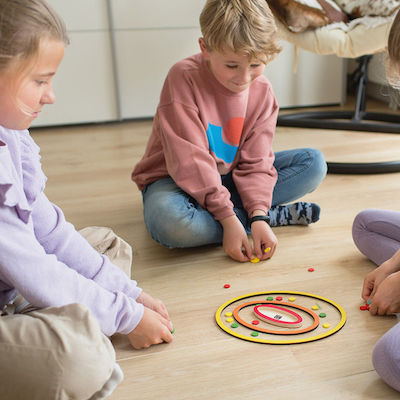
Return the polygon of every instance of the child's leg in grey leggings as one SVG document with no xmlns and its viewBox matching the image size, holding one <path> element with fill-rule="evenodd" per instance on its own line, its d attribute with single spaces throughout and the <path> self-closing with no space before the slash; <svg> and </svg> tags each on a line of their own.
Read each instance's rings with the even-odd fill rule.
<svg viewBox="0 0 400 400">
<path fill-rule="evenodd" d="M 372 209 L 368 209 L 359 213 L 354 220 L 352 233 L 354 242 L 360 251 L 379 266 L 391 257 L 400 247 L 400 212 Z M 385 382 L 400 392 L 400 324 L 397 324 L 383 336 L 379 340 L 376 345 L 373 352 L 373 363 L 377 372 Z"/>
<path fill-rule="evenodd" d="M 400 391 L 400 323 L 398 323 L 384 335 L 380 339 L 375 346 L 372 359 L 376 371 L 386 383 L 398 391 Z"/>
<path fill-rule="evenodd" d="M 379 266 L 382 263 L 392 257 L 395 252 L 400 248 L 400 212 L 374 209 L 368 209 L 359 213 L 354 220 L 352 232 L 354 242 L 360 251 Z"/>
</svg>

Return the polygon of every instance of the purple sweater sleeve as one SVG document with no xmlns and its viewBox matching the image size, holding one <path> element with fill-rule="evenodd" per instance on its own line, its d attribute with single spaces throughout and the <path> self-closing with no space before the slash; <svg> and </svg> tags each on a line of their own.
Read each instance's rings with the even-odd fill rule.
<svg viewBox="0 0 400 400">
<path fill-rule="evenodd" d="M 103 332 L 107 335 L 111 335 L 116 332 L 128 333 L 136 327 L 143 314 L 143 306 L 138 303 L 120 290 L 109 290 L 89 277 L 82 274 L 82 265 L 76 270 L 59 260 L 55 254 L 48 254 L 35 237 L 31 224 L 25 224 L 16 214 L 15 208 L 5 207 L 0 207 L 0 218 L 3 226 L 7 226 L 7 234 L 0 234 L 0 277 L 2 281 L 15 288 L 30 302 L 35 305 L 41 307 L 60 306 L 73 303 L 78 303 L 86 305 L 98 320 Z M 99 275 L 104 275 L 105 264 L 100 257 L 91 260 L 92 270 L 97 269 Z M 75 235 L 71 233 L 65 237 L 68 247 L 75 252 L 83 251 L 83 246 L 78 245 L 75 249 L 72 238 Z"/>
<path fill-rule="evenodd" d="M 38 198 L 32 213 L 35 235 L 37 239 L 47 253 L 56 255 L 57 259 L 87 278 L 92 280 L 105 289 L 111 291 L 121 291 L 131 298 L 135 299 L 141 294 L 141 289 L 137 287 L 136 281 L 129 279 L 123 271 L 112 263 L 108 257 L 100 254 L 75 230 L 74 226 L 66 221 L 62 210 L 48 200 L 46 196 L 42 193 Z"/>
<path fill-rule="evenodd" d="M 78 302 L 88 307 L 97 319 L 104 334 L 111 335 L 117 332 L 126 334 L 132 331 L 142 319 L 144 306 L 135 301 L 141 290 L 105 256 L 98 254 L 71 224 L 67 223 L 61 210 L 50 202 L 42 191 L 44 186 L 44 176 L 41 170 L 38 153 L 33 142 L 21 132 L 8 132 L 0 129 L 0 139 L 8 144 L 0 148 L 0 286 L 3 293 L 16 288 L 31 304 L 40 307 L 60 306 Z"/>
</svg>

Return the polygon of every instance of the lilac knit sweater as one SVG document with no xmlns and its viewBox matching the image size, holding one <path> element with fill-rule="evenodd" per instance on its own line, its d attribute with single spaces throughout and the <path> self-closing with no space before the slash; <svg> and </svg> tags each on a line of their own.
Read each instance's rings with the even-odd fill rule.
<svg viewBox="0 0 400 400">
<path fill-rule="evenodd" d="M 14 131 L 0 127 L 0 308 L 15 298 L 18 292 L 34 305 L 40 307 L 60 306 L 73 303 L 80 303 L 88 307 L 97 319 L 104 334 L 109 336 L 117 332 L 127 334 L 135 328 L 143 316 L 143 305 L 136 302 L 141 290 L 134 281 L 127 278 L 125 274 L 106 257 L 96 252 L 65 218 L 61 210 L 49 201 L 43 191 L 45 186 L 46 178 L 41 168 L 39 149 L 27 131 Z"/>
</svg>

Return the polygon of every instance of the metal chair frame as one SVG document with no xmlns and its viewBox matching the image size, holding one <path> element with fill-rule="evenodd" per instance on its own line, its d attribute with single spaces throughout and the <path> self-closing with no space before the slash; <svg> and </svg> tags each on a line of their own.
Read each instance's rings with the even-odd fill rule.
<svg viewBox="0 0 400 400">
<path fill-rule="evenodd" d="M 367 85 L 368 81 L 368 65 L 373 55 L 365 55 L 358 58 L 359 65 L 352 75 L 352 79 L 357 83 L 357 89 L 356 102 L 354 111 L 322 111 L 298 112 L 278 116 L 277 126 L 283 126 L 341 130 L 362 131 L 382 133 L 400 133 L 400 115 L 387 113 L 367 112 L 366 109 Z M 372 162 L 364 163 L 352 162 L 328 162 L 328 173 L 345 174 L 370 174 L 396 172 L 400 172 L 400 160 L 385 162 Z"/>
</svg>

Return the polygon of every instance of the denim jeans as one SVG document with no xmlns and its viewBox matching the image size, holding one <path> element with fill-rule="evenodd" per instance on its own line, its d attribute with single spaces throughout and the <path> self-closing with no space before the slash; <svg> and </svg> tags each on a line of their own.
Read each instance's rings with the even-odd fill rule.
<svg viewBox="0 0 400 400">
<path fill-rule="evenodd" d="M 196 200 L 182 190 L 171 178 L 167 177 L 159 180 L 148 185 L 143 191 L 144 222 L 152 238 L 162 245 L 171 248 L 183 248 L 222 243 L 223 233 L 222 225 L 206 210 L 201 207 Z M 326 163 L 321 152 L 315 149 L 305 148 L 276 152 L 274 166 L 279 174 L 273 193 L 272 206 L 291 202 L 316 189 L 325 177 L 327 169 Z M 230 173 L 221 177 L 222 183 L 231 192 L 231 200 L 234 205 L 234 211 L 248 233 L 250 233 L 247 213 L 242 204 L 241 200 Z"/>
</svg>

